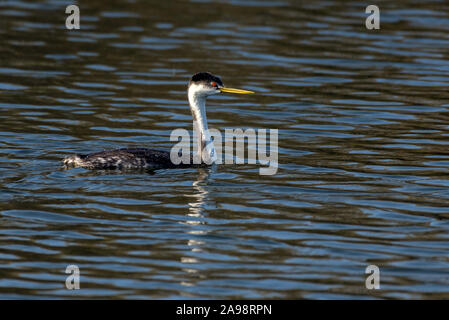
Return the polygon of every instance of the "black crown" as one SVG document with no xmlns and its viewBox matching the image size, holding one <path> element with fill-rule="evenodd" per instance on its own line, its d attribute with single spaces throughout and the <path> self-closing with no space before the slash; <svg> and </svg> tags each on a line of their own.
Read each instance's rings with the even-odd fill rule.
<svg viewBox="0 0 449 320">
<path fill-rule="evenodd" d="M 199 83 L 203 82 L 208 84 L 211 82 L 216 82 L 218 85 L 223 86 L 223 83 L 219 77 L 215 76 L 210 73 L 206 72 L 201 72 L 193 75 L 190 81 L 190 83 L 189 85 L 193 83 Z"/>
</svg>

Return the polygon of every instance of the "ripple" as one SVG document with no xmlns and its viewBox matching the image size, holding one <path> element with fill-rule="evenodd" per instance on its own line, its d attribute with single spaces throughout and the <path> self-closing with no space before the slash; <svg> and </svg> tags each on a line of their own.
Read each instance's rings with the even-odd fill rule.
<svg viewBox="0 0 449 320">
<path fill-rule="evenodd" d="M 425 2 L 414 8 L 391 2 L 383 14 L 382 32 L 367 32 L 360 23 L 364 18 L 363 5 L 335 6 L 332 2 L 256 1 L 231 0 L 220 3 L 206 0 L 196 3 L 196 17 L 180 4 L 133 3 L 122 10 L 116 3 L 99 11 L 95 3 L 83 2 L 81 30 L 66 30 L 60 15 L 61 3 L 10 1 L 0 3 L 2 51 L 0 118 L 0 296 L 9 299 L 60 298 L 250 299 L 423 299 L 448 297 L 447 266 L 449 194 L 447 138 L 448 109 L 447 10 Z M 259 176 L 260 164 L 230 164 L 209 168 L 145 171 L 93 171 L 81 168 L 65 170 L 60 161 L 66 156 L 123 147 L 145 147 L 169 150 L 173 144 L 169 138 L 173 128 L 193 129 L 185 92 L 192 73 L 208 70 L 222 77 L 227 86 L 255 90 L 254 96 L 221 95 L 208 99 L 207 114 L 210 126 L 221 130 L 228 128 L 279 129 L 278 170 L 274 176 Z M 364 289 L 363 272 L 369 263 L 380 266 L 382 289 L 374 295 Z M 74 293 L 63 289 L 67 264 L 77 264 L 82 271 L 81 289 Z M 394 24 L 394 33 L 386 27 Z"/>
</svg>

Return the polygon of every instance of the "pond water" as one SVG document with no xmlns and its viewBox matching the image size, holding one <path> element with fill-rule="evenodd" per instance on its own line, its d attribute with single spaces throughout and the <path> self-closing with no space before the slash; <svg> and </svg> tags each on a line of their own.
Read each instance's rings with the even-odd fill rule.
<svg viewBox="0 0 449 320">
<path fill-rule="evenodd" d="M 234 298 L 315 299 L 366 299 L 449 298 L 449 53 L 449 3 L 442 1 L 379 1 L 381 30 L 366 30 L 365 4 L 355 1 L 242 1 L 82 1 L 79 31 L 65 29 L 65 8 L 71 1 L 0 1 L 0 298 L 95 298 L 230 299 Z M 259 175 L 260 166 L 251 164 L 153 171 L 93 171 L 81 168 L 66 170 L 60 164 L 65 156 L 121 147 L 151 147 L 169 150 L 171 130 L 193 128 L 185 89 L 192 74 L 206 70 L 221 76 L 226 85 L 256 91 L 254 95 L 238 96 L 222 95 L 208 99 L 207 114 L 210 128 L 255 128 L 279 130 L 279 169 L 275 175 Z M 66 290 L 66 266 L 75 264 L 80 268 L 80 290 Z M 380 290 L 368 290 L 365 286 L 367 265 L 377 265 L 380 270 Z"/>
</svg>

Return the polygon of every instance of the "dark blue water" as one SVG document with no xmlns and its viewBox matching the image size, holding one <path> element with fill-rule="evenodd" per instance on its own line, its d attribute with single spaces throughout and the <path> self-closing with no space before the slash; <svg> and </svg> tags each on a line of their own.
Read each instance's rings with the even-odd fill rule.
<svg viewBox="0 0 449 320">
<path fill-rule="evenodd" d="M 449 55 L 449 7 L 444 1 L 378 1 L 381 12 L 381 30 L 365 29 L 365 3 L 342 1 L 111 1 L 81 2 L 81 30 L 65 30 L 65 8 L 70 2 L 54 1 L 0 1 L 0 298 L 276 298 L 287 299 L 370 298 L 449 298 L 449 138 Z M 221 76 L 226 85 L 258 92 L 252 96 L 219 96 L 208 100 L 208 121 L 211 128 L 258 128 L 279 130 L 279 170 L 274 176 L 260 176 L 259 165 L 223 165 L 213 168 L 127 172 L 92 171 L 80 168 L 64 171 L 60 161 L 67 155 L 121 147 L 153 147 L 170 149 L 170 132 L 176 128 L 192 129 L 192 121 L 186 98 L 186 86 L 191 74 L 205 70 Z M 75 263 L 81 272 L 80 290 L 67 290 L 65 269 Z M 374 264 L 380 268 L 380 290 L 367 290 L 365 268 Z"/>
</svg>

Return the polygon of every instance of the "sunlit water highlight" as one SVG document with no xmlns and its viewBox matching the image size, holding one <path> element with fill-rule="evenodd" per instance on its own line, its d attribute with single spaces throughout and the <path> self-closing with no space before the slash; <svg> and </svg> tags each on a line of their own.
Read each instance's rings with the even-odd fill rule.
<svg viewBox="0 0 449 320">
<path fill-rule="evenodd" d="M 449 6 L 443 1 L 381 1 L 381 31 L 365 30 L 365 5 L 355 1 L 178 1 L 99 1 L 81 2 L 81 30 L 65 30 L 65 1 L 0 1 L 0 254 L 0 298 L 312 298 L 449 298 L 449 178 L 448 46 Z M 63 156 L 119 147 L 151 147 L 170 149 L 169 133 L 176 128 L 192 129 L 191 117 L 186 100 L 186 85 L 190 76 L 197 71 L 210 71 L 221 76 L 226 85 L 256 91 L 253 96 L 222 96 L 208 100 L 208 117 L 211 128 L 279 128 L 279 170 L 275 176 L 261 176 L 257 165 L 223 165 L 216 168 L 123 172 L 91 171 L 83 169 L 63 170 L 60 162 Z M 81 290 L 70 291 L 65 288 L 65 269 L 71 263 L 81 267 Z M 365 268 L 372 263 L 381 268 L 381 290 L 370 291 L 365 288 Z"/>
</svg>

